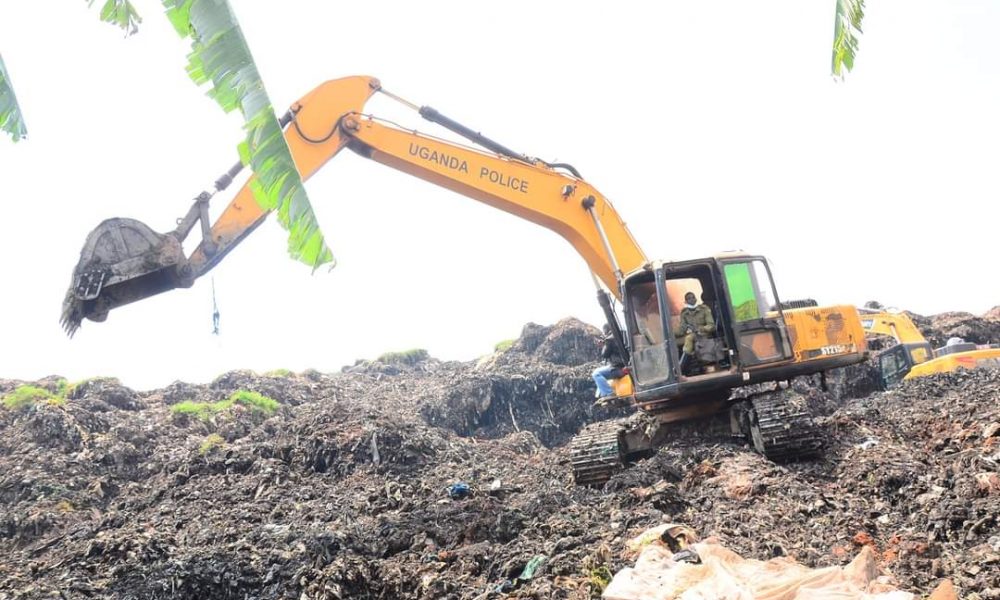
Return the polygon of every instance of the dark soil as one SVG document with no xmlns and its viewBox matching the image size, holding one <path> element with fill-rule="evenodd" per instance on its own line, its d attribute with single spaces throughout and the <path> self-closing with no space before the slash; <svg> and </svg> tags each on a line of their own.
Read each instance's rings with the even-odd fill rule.
<svg viewBox="0 0 1000 600">
<path fill-rule="evenodd" d="M 41 402 L 0 412 L 0 598 L 234 598 L 597 598 L 602 577 L 630 564 L 624 541 L 664 521 L 682 522 L 751 559 L 788 555 L 809 566 L 846 565 L 863 545 L 871 545 L 903 590 L 927 593 L 941 578 L 951 578 L 965 598 L 1000 598 L 1000 372 L 984 370 L 909 381 L 889 392 L 868 394 L 863 370 L 840 372 L 827 393 L 805 379 L 796 384 L 818 414 L 825 446 L 822 460 L 784 465 L 770 463 L 730 436 L 724 417 L 672 426 L 669 445 L 597 489 L 574 487 L 568 463 L 568 440 L 587 422 L 629 414 L 594 409 L 590 372 L 596 364 L 597 329 L 569 319 L 550 327 L 530 325 L 510 349 L 475 362 L 444 362 L 422 355 L 360 362 L 336 374 L 309 372 L 281 377 L 231 371 L 207 386 L 178 382 L 158 391 L 135 392 L 108 378 L 75 385 L 64 404 Z M 259 392 L 281 403 L 273 415 L 239 403 L 204 419 L 170 408 L 184 401 L 218 402 L 239 389 Z M 923 324 L 945 339 L 963 326 L 970 341 L 1000 326 L 995 319 L 942 316 Z M 25 382 L 0 380 L 0 396 Z M 58 377 L 32 383 L 59 391 Z M 469 486 L 469 495 L 449 494 L 459 481 Z"/>
</svg>

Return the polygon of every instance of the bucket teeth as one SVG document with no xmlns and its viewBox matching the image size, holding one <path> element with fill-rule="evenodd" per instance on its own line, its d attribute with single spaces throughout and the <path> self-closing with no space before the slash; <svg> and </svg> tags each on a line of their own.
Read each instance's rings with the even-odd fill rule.
<svg viewBox="0 0 1000 600">
<path fill-rule="evenodd" d="M 67 293 L 63 306 L 60 322 L 63 329 L 68 336 L 72 338 L 81 325 L 83 308 L 81 302 L 75 298 L 72 290 Z"/>
</svg>

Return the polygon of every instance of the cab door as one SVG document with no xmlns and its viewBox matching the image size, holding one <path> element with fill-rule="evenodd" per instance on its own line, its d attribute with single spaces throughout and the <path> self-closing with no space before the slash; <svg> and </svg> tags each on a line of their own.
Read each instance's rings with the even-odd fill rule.
<svg viewBox="0 0 1000 600">
<path fill-rule="evenodd" d="M 733 334 L 741 363 L 748 368 L 792 359 L 793 355 L 787 329 L 767 263 L 762 257 L 747 257 L 721 261 L 722 273 L 729 304 Z"/>
<path fill-rule="evenodd" d="M 629 343 L 631 356 L 632 372 L 640 388 L 646 388 L 664 385 L 675 382 L 676 345 L 667 325 L 669 311 L 664 290 L 664 276 L 662 268 L 657 268 L 655 273 L 646 273 L 632 279 L 625 284 L 626 311 L 626 322 L 630 337 Z"/>
<path fill-rule="evenodd" d="M 905 376 L 909 373 L 913 366 L 913 359 L 907 348 L 904 344 L 899 344 L 883 352 L 878 357 L 878 363 L 883 389 L 887 389 L 901 382 Z"/>
</svg>

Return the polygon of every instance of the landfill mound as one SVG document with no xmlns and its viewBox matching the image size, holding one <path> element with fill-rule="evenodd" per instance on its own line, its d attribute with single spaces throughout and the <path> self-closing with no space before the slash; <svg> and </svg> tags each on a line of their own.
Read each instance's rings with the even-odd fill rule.
<svg viewBox="0 0 1000 600">
<path fill-rule="evenodd" d="M 927 317 L 911 313 L 907 313 L 934 348 L 944 346 L 949 339 L 955 337 L 961 338 L 968 342 L 979 344 L 1000 343 L 1000 305 L 992 309 L 981 317 L 965 312 L 947 312 Z"/>
<path fill-rule="evenodd" d="M 18 395 L 26 382 L 0 380 L 0 581 L 0 598 L 166 598 L 593 598 L 630 560 L 625 541 L 663 522 L 683 523 L 751 560 L 788 556 L 809 567 L 844 566 L 866 545 L 903 590 L 926 593 L 949 577 L 964 598 L 1000 598 L 1000 372 L 983 370 L 908 381 L 888 393 L 855 394 L 804 379 L 796 386 L 818 414 L 825 452 L 818 461 L 776 465 L 731 436 L 724 416 L 672 426 L 669 445 L 611 479 L 602 489 L 576 487 L 570 474 L 568 440 L 586 422 L 625 415 L 594 408 L 591 380 L 599 331 L 572 318 L 548 327 L 529 325 L 509 348 L 474 362 L 441 362 L 423 352 L 392 353 L 347 367 L 340 374 L 228 372 L 206 386 L 180 382 L 149 392 L 136 392 L 109 378 L 69 385 L 55 377 L 29 383 L 48 392 Z M 849 371 L 832 378 L 849 384 Z"/>
</svg>

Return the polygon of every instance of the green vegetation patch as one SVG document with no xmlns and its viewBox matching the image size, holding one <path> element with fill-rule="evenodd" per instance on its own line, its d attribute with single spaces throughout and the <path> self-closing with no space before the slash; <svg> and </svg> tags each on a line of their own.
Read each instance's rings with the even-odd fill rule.
<svg viewBox="0 0 1000 600">
<path fill-rule="evenodd" d="M 218 433 L 213 433 L 208 435 L 199 447 L 199 453 L 203 455 L 207 454 L 218 448 L 220 448 L 225 445 L 225 440 Z"/>
<path fill-rule="evenodd" d="M 211 408 L 217 403 L 197 402 L 189 400 L 175 404 L 170 407 L 171 412 L 175 414 L 193 416 L 204 420 L 208 420 L 213 416 L 214 412 Z"/>
<path fill-rule="evenodd" d="M 273 414 L 280 407 L 280 403 L 269 397 L 256 392 L 244 390 L 239 390 L 230 395 L 228 399 L 221 402 L 229 402 L 231 406 L 235 402 L 269 414 Z"/>
<path fill-rule="evenodd" d="M 213 403 L 204 402 L 186 401 L 173 405 L 170 410 L 175 414 L 189 415 L 204 420 L 208 420 L 218 414 L 228 410 L 236 404 L 246 406 L 254 411 L 269 414 L 276 412 L 280 405 L 276 400 L 256 392 L 245 390 L 238 390 L 225 399 Z"/>
<path fill-rule="evenodd" d="M 294 372 L 288 369 L 280 368 L 265 372 L 264 374 L 265 376 L 286 378 L 294 376 Z"/>
<path fill-rule="evenodd" d="M 4 397 L 2 401 L 5 408 L 12 410 L 19 410 L 40 403 L 45 403 L 51 405 L 60 405 L 65 404 L 65 399 L 56 395 L 45 389 L 36 386 L 28 385 L 22 385 Z"/>
<path fill-rule="evenodd" d="M 589 571 L 588 577 L 593 589 L 600 593 L 603 592 L 610 583 L 613 577 L 613 575 L 607 566 L 603 565 Z"/>
<path fill-rule="evenodd" d="M 514 344 L 516 340 L 514 339 L 509 339 L 498 342 L 494 347 L 494 352 L 504 352 L 510 349 Z"/>
<path fill-rule="evenodd" d="M 67 398 L 69 394 L 73 389 L 73 387 L 67 379 L 63 378 L 59 378 L 56 384 L 56 396 L 63 398 Z"/>
<path fill-rule="evenodd" d="M 387 352 L 378 357 L 376 361 L 388 364 L 400 364 L 413 365 L 430 358 L 428 351 L 424 349 L 411 349 L 399 352 Z"/>
</svg>

